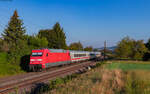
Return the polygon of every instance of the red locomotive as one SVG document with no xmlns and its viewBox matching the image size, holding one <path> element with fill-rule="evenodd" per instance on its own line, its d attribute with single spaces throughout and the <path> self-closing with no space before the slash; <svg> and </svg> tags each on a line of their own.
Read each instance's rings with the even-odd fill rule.
<svg viewBox="0 0 150 94">
<path fill-rule="evenodd" d="M 82 61 L 88 60 L 90 59 L 94 59 L 98 57 L 100 57 L 101 53 L 100 52 L 96 52 L 80 51 L 65 50 L 61 49 L 38 49 L 36 50 L 32 50 L 32 53 L 30 57 L 30 62 L 29 66 L 31 70 L 36 71 L 34 70 L 44 69 L 49 67 L 61 65 L 66 64 Z"/>
</svg>

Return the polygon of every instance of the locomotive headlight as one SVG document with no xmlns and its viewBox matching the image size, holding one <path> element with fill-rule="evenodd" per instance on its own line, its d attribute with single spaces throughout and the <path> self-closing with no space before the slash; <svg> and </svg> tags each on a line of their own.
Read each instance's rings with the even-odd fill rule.
<svg viewBox="0 0 150 94">
<path fill-rule="evenodd" d="M 30 61 L 35 61 L 35 59 L 30 59 Z"/>
<path fill-rule="evenodd" d="M 37 61 L 42 61 L 42 59 L 37 59 Z"/>
</svg>

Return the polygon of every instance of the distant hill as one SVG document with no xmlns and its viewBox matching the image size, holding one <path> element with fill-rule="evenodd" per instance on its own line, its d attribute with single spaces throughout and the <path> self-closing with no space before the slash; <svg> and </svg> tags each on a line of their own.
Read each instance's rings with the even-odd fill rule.
<svg viewBox="0 0 150 94">
<path fill-rule="evenodd" d="M 114 46 L 110 47 L 106 47 L 106 49 L 108 49 L 114 51 L 114 50 L 116 47 L 117 46 Z M 97 48 L 95 49 L 102 50 L 104 49 L 104 47 L 100 47 L 102 48 Z"/>
</svg>

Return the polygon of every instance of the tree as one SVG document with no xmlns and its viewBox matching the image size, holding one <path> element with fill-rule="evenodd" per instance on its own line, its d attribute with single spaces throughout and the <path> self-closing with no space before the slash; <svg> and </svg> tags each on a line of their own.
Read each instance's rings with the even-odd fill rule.
<svg viewBox="0 0 150 94">
<path fill-rule="evenodd" d="M 66 42 L 66 38 L 65 34 L 63 30 L 63 28 L 61 28 L 60 24 L 57 22 L 53 27 L 52 29 L 40 30 L 38 34 L 38 35 L 40 38 L 45 37 L 48 41 L 48 47 L 51 48 L 62 49 L 66 49 L 67 47 Z"/>
<path fill-rule="evenodd" d="M 144 55 L 148 50 L 145 45 L 143 41 L 144 40 L 136 40 L 138 41 L 134 41 L 133 53 L 132 51 L 133 55 L 132 54 L 133 57 L 131 58 L 138 59 L 142 59 Z"/>
<path fill-rule="evenodd" d="M 132 54 L 132 49 L 134 44 L 133 43 L 134 40 L 129 38 L 130 37 L 126 37 L 122 39 L 118 44 L 116 49 L 115 50 L 116 56 L 119 58 L 128 58 L 129 59 Z"/>
<path fill-rule="evenodd" d="M 72 50 L 83 50 L 83 47 L 81 43 L 80 44 L 80 40 L 79 42 L 75 42 L 70 44 L 69 49 Z"/>
<path fill-rule="evenodd" d="M 118 58 L 129 59 L 142 59 L 144 55 L 147 51 L 147 49 L 144 44 L 143 40 L 136 40 L 138 41 L 128 38 L 130 37 L 126 37 L 122 39 L 118 44 L 116 49 L 115 50 L 116 55 Z"/>
<path fill-rule="evenodd" d="M 147 43 L 144 45 L 146 46 L 148 50 L 144 55 L 143 60 L 150 60 L 150 39 L 148 39 Z"/>
<path fill-rule="evenodd" d="M 150 39 L 148 39 L 148 41 L 145 45 L 148 49 L 150 52 Z"/>
<path fill-rule="evenodd" d="M 96 48 L 94 48 L 93 51 L 100 51 Z"/>
<path fill-rule="evenodd" d="M 55 40 L 55 43 L 54 48 L 62 49 L 66 49 L 67 45 L 66 44 L 66 38 L 65 34 L 63 30 L 63 28 L 61 28 L 60 24 L 57 22 L 53 27 L 54 34 L 55 38 L 54 36 Z"/>
<path fill-rule="evenodd" d="M 9 44 L 6 42 L 2 40 L 0 42 L 0 51 L 3 52 L 8 52 L 9 50 Z"/>
<path fill-rule="evenodd" d="M 46 38 L 48 42 L 48 47 L 50 48 L 54 48 L 55 41 L 54 36 L 55 38 L 54 33 L 54 31 L 50 29 L 45 29 L 47 30 L 40 30 L 38 34 L 38 37 L 41 38 Z"/>
<path fill-rule="evenodd" d="M 19 58 L 26 52 L 23 52 L 27 50 L 25 49 L 27 46 L 27 41 L 25 39 L 25 33 L 26 31 L 24 25 L 23 27 L 23 23 L 21 19 L 20 21 L 17 11 L 18 10 L 15 10 L 13 16 L 11 17 L 9 22 L 8 25 L 4 31 L 2 35 L 3 43 L 5 43 L 5 45 L 3 45 L 8 47 L 7 53 L 8 52 L 9 57 L 9 61 L 12 62 L 18 63 L 20 61 Z M 23 49 L 25 50 L 22 50 Z"/>
<path fill-rule="evenodd" d="M 84 51 L 93 51 L 93 47 L 92 46 L 88 46 L 84 48 Z"/>
<path fill-rule="evenodd" d="M 40 38 L 37 36 L 28 36 L 28 44 L 30 48 L 30 49 L 34 49 L 47 48 L 48 46 L 48 42 L 46 38 L 44 37 Z"/>
<path fill-rule="evenodd" d="M 23 27 L 23 23 L 21 19 L 20 21 L 17 11 L 18 10 L 15 10 L 13 15 L 10 20 L 7 27 L 4 31 L 2 35 L 3 38 L 5 42 L 7 42 L 10 46 L 10 47 L 14 46 L 19 45 L 19 41 L 24 40 L 24 36 L 26 31 L 24 25 Z"/>
</svg>

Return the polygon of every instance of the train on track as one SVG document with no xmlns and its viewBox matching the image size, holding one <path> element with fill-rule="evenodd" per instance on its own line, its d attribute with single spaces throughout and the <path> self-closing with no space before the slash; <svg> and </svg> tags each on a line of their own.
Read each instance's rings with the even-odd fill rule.
<svg viewBox="0 0 150 94">
<path fill-rule="evenodd" d="M 66 50 L 60 49 L 48 49 L 44 48 L 46 49 L 38 49 L 32 50 L 32 53 L 30 57 L 30 61 L 29 66 L 30 70 L 35 71 L 42 70 L 40 69 L 45 69 L 50 67 L 62 65 L 67 64 L 78 62 L 84 61 L 97 59 L 100 58 L 101 54 L 101 52 L 97 52 L 81 51 Z"/>
</svg>

